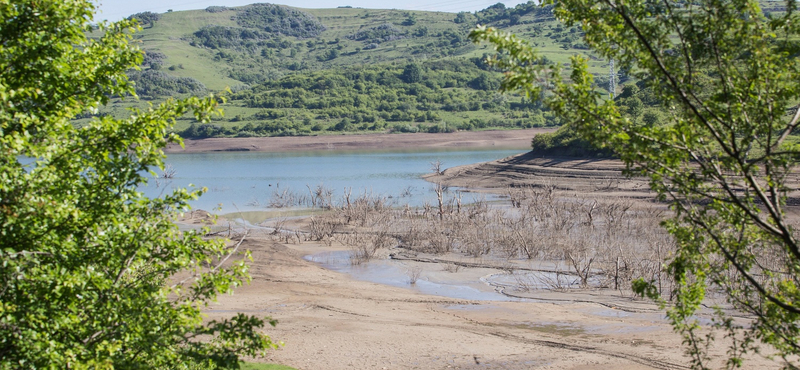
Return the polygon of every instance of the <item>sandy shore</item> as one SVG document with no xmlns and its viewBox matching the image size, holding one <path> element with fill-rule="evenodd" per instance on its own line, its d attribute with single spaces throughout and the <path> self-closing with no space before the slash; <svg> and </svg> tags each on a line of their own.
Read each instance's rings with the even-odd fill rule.
<svg viewBox="0 0 800 370">
<path fill-rule="evenodd" d="M 467 148 L 530 148 L 530 139 L 538 133 L 551 132 L 555 129 L 526 129 L 520 130 L 486 131 L 466 131 L 451 133 L 434 133 L 378 134 L 281 137 L 239 138 L 213 138 L 197 140 L 185 140 L 183 148 L 173 144 L 164 151 L 168 153 L 193 153 L 223 151 L 246 151 L 269 152 L 343 150 L 387 150 L 433 148 L 438 149 Z"/>
</svg>

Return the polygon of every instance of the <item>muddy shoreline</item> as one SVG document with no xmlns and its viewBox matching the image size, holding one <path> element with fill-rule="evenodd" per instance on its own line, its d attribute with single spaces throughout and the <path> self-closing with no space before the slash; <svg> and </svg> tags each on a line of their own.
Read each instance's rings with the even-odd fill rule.
<svg viewBox="0 0 800 370">
<path fill-rule="evenodd" d="M 494 161 L 466 165 L 449 168 L 441 174 L 430 174 L 423 176 L 425 180 L 449 186 L 464 188 L 471 190 L 503 194 L 506 189 L 524 187 L 551 188 L 555 191 L 572 193 L 578 196 L 608 198 L 618 197 L 648 201 L 654 199 L 655 193 L 650 190 L 647 178 L 641 177 L 628 178 L 621 171 L 626 167 L 620 160 L 605 158 L 586 158 L 543 156 L 529 152 Z"/>
<path fill-rule="evenodd" d="M 184 148 L 174 144 L 165 149 L 165 153 L 194 153 L 236 151 L 276 152 L 311 151 L 349 151 L 431 149 L 488 148 L 498 148 L 525 149 L 530 148 L 530 141 L 536 134 L 555 131 L 550 128 L 534 128 L 536 129 L 483 131 L 461 131 L 453 133 L 411 133 L 389 134 L 336 135 L 283 137 L 223 138 L 193 139 L 184 140 Z"/>
</svg>

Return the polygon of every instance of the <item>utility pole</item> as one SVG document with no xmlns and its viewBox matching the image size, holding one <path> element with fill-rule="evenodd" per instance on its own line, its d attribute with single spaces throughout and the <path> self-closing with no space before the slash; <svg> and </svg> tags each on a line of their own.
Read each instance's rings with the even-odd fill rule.
<svg viewBox="0 0 800 370">
<path fill-rule="evenodd" d="M 609 67 L 609 91 L 611 94 L 613 100 L 616 96 L 616 79 L 617 75 L 615 71 L 614 64 L 614 60 L 610 58 Z"/>
</svg>

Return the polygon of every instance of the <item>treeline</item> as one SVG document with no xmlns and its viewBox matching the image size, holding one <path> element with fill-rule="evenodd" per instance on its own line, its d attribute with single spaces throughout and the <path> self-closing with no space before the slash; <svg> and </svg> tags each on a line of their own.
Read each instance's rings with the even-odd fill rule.
<svg viewBox="0 0 800 370">
<path fill-rule="evenodd" d="M 224 48 L 242 50 L 256 51 L 258 47 L 286 48 L 291 46 L 291 42 L 282 40 L 274 35 L 263 31 L 241 28 L 230 27 L 214 25 L 209 25 L 193 33 L 191 37 L 190 45 L 195 46 L 202 46 L 213 49 L 220 49 Z M 281 42 L 285 43 L 282 46 Z"/>
<path fill-rule="evenodd" d="M 327 28 L 315 17 L 305 12 L 284 6 L 272 4 L 261 3 L 259 4 L 253 4 L 242 8 L 236 15 L 236 21 L 239 26 L 257 29 L 272 33 L 276 33 L 301 38 L 309 38 L 317 36 Z"/>
<path fill-rule="evenodd" d="M 244 105 L 253 108 L 295 108 L 311 110 L 320 118 L 356 118 L 352 114 L 357 111 L 377 113 L 381 112 L 398 114 L 405 111 L 406 117 L 392 120 L 406 120 L 416 113 L 441 110 L 451 112 L 485 110 L 499 110 L 511 108 L 505 104 L 498 104 L 487 97 L 494 94 L 501 84 L 498 74 L 483 70 L 476 65 L 480 60 L 461 60 L 449 61 L 441 60 L 422 64 L 410 63 L 404 66 L 380 65 L 334 70 L 317 71 L 292 75 L 266 83 L 235 95 L 234 99 L 242 101 Z M 391 119 L 384 115 L 383 119 Z"/>
<path fill-rule="evenodd" d="M 132 20 L 137 20 L 142 26 L 149 25 L 149 27 L 153 27 L 157 21 L 161 19 L 161 15 L 160 14 L 148 11 L 137 13 L 129 16 L 127 19 Z"/>
<path fill-rule="evenodd" d="M 183 138 L 242 137 L 290 136 L 303 136 L 330 133 L 360 132 L 401 133 L 432 133 L 465 131 L 487 129 L 504 129 L 538 127 L 554 125 L 560 121 L 550 112 L 510 112 L 501 118 L 474 118 L 465 120 L 413 122 L 391 122 L 378 118 L 358 123 L 347 118 L 324 122 L 317 121 L 308 115 L 282 115 L 273 111 L 265 110 L 246 118 L 237 115 L 231 121 L 241 125 L 229 125 L 216 122 L 201 124 L 192 124 L 186 129 L 178 132 Z M 431 114 L 431 119 L 439 115 Z"/>
</svg>

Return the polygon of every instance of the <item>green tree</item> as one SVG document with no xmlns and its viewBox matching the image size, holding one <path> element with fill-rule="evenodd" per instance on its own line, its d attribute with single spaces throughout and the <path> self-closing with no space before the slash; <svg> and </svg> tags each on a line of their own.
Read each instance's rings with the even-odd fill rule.
<svg viewBox="0 0 800 370">
<path fill-rule="evenodd" d="M 797 232 L 786 216 L 787 178 L 798 160 L 798 150 L 785 142 L 800 123 L 800 112 L 796 105 L 800 97 L 797 38 L 800 28 L 794 1 L 786 1 L 786 12 L 771 19 L 764 16 L 757 0 L 632 1 L 551 0 L 556 16 L 570 26 L 579 22 L 585 33 L 585 41 L 600 57 L 614 60 L 653 91 L 669 114 L 662 125 L 640 125 L 622 113 L 616 103 L 591 87 L 593 79 L 582 56 L 572 57 L 570 79 L 563 79 L 561 65 L 540 66 L 538 54 L 524 41 L 491 28 L 480 27 L 471 33 L 472 40 L 489 40 L 501 53 L 489 63 L 506 71 L 502 88 L 508 91 L 520 90 L 532 98 L 540 97 L 542 76 L 553 85 L 545 102 L 577 130 L 584 139 L 611 149 L 626 163 L 628 173 L 648 175 L 659 199 L 670 203 L 675 216 L 663 224 L 677 240 L 677 250 L 667 266 L 676 284 L 673 292 L 660 292 L 646 281 L 638 281 L 634 289 L 658 300 L 671 294 L 675 297 L 667 312 L 674 328 L 683 335 L 695 369 L 708 367 L 707 344 L 715 338 L 714 331 L 706 337 L 694 315 L 710 290 L 723 291 L 729 305 L 753 318 L 743 325 L 723 310 L 717 310 L 713 326 L 723 331 L 729 347 L 727 366 L 740 367 L 745 353 L 754 353 L 763 343 L 771 347 L 789 369 L 798 367 L 800 310 L 800 251 Z"/>
<path fill-rule="evenodd" d="M 217 296 L 250 279 L 242 258 L 220 264 L 237 251 L 218 240 L 203 240 L 201 232 L 179 231 L 172 218 L 203 192 L 177 189 L 159 198 L 147 199 L 137 189 L 151 170 L 163 166 L 163 146 L 181 139 L 169 131 L 175 119 L 191 112 L 202 122 L 216 111 L 217 97 L 170 100 L 156 107 L 133 111 L 128 119 L 100 117 L 77 129 L 70 120 L 83 112 L 95 112 L 112 97 L 133 93 L 124 72 L 142 63 L 142 51 L 129 43 L 134 25 L 130 20 L 92 25 L 94 6 L 89 0 L 58 1 L 2 0 L 0 4 L 0 115 L 0 323 L 0 369 L 129 368 L 238 368 L 239 355 L 256 355 L 274 344 L 259 331 L 265 321 L 240 314 L 230 320 L 203 322 L 200 310 Z M 86 38 L 89 30 L 102 35 L 95 39 Z"/>
<path fill-rule="evenodd" d="M 323 54 L 323 55 L 318 58 L 321 61 L 329 61 L 335 59 L 339 57 L 339 51 L 335 49 L 327 49 Z"/>
<path fill-rule="evenodd" d="M 159 19 L 160 20 L 161 16 L 160 14 L 148 11 L 137 13 L 132 15 L 127 18 L 129 20 L 137 20 L 141 24 L 148 24 L 151 29 Z"/>
<path fill-rule="evenodd" d="M 405 66 L 403 71 L 400 77 L 404 82 L 409 83 L 416 83 L 421 81 L 422 77 L 422 73 L 421 69 L 419 65 L 415 63 L 410 63 Z"/>
</svg>

